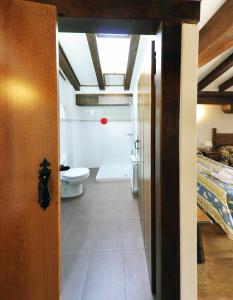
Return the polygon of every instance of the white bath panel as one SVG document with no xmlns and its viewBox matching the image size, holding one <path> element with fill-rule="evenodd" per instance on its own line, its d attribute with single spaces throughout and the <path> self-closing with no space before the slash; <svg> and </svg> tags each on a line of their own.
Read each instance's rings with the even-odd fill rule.
<svg viewBox="0 0 233 300">
<path fill-rule="evenodd" d="M 113 165 L 103 165 L 100 167 L 96 177 L 96 181 L 129 181 L 130 179 L 130 164 L 117 164 Z"/>
</svg>

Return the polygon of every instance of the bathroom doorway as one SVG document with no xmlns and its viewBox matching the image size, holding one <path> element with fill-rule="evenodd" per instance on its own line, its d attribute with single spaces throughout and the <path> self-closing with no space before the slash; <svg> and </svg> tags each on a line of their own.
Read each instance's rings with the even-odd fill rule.
<svg viewBox="0 0 233 300">
<path fill-rule="evenodd" d="M 147 36 L 116 34 L 59 33 L 60 63 L 59 78 L 61 183 L 62 207 L 62 296 L 64 300 L 80 299 L 110 299 L 114 300 L 135 299 L 153 299 L 151 288 L 152 275 L 151 234 L 151 146 L 152 84 L 151 72 L 152 68 L 152 42 L 155 36 Z M 74 73 L 77 87 L 71 79 L 70 73 Z M 69 73 L 65 67 L 64 61 L 69 62 Z"/>
</svg>

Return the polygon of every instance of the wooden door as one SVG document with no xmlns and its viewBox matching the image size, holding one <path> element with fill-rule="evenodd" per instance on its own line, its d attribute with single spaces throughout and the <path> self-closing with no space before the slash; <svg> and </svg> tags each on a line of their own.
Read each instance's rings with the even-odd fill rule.
<svg viewBox="0 0 233 300">
<path fill-rule="evenodd" d="M 56 11 L 53 6 L 18 0 L 0 0 L 0 167 L 0 300 L 59 300 L 59 213 L 60 207 L 58 167 L 58 129 L 56 35 Z M 49 207 L 45 210 L 38 204 L 38 177 L 39 165 L 45 157 L 51 164 L 51 173 L 49 184 L 51 199 Z"/>
<path fill-rule="evenodd" d="M 143 237 L 145 234 L 145 230 L 144 209 L 144 166 L 144 153 L 143 132 L 144 134 L 143 127 L 144 123 L 143 116 L 143 94 L 141 88 L 142 85 L 143 87 L 144 80 L 143 76 L 140 76 L 138 84 L 137 106 L 137 116 L 138 124 L 137 122 L 138 128 L 138 136 L 139 144 L 138 142 L 139 147 L 138 151 L 138 155 L 140 159 L 139 172 L 139 189 L 138 193 L 139 207 L 140 220 L 142 229 Z"/>
<path fill-rule="evenodd" d="M 155 179 L 155 171 L 156 167 L 155 162 L 155 152 L 156 144 L 155 146 L 156 139 L 155 134 L 156 130 L 155 126 L 156 104 L 156 98 L 155 94 L 156 88 L 155 84 L 156 70 L 156 58 L 155 45 L 155 41 L 152 41 L 151 54 L 151 117 L 151 126 L 150 130 L 151 134 L 151 170 L 150 168 L 151 174 L 151 200 L 150 213 L 151 220 L 150 224 L 151 228 L 151 282 L 152 290 L 153 294 L 156 294 L 156 236 L 155 238 L 156 232 L 156 193 L 155 188 L 156 184 Z"/>
<path fill-rule="evenodd" d="M 152 263 L 152 255 L 154 255 L 152 248 L 152 236 L 155 232 L 152 232 L 152 220 L 154 216 L 152 210 L 152 190 L 154 187 L 152 176 L 152 150 L 154 149 L 152 135 L 154 133 L 152 119 L 154 112 L 152 112 L 152 101 L 155 102 L 152 98 L 152 75 L 151 44 L 148 42 L 146 57 L 138 84 L 138 108 L 139 124 L 140 154 L 140 180 L 139 203 L 140 217 L 143 230 L 143 234 L 149 272 L 152 284 L 154 283 L 153 276 L 154 278 Z"/>
</svg>

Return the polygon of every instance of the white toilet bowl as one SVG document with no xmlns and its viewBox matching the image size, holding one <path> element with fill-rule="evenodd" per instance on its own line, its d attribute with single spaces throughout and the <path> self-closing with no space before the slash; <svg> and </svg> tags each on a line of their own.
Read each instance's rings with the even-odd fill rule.
<svg viewBox="0 0 233 300">
<path fill-rule="evenodd" d="M 87 168 L 81 167 L 79 168 L 72 168 L 66 171 L 62 171 L 60 172 L 61 186 L 61 192 L 62 198 L 74 197 L 82 194 L 83 192 L 83 187 L 82 183 L 89 177 L 90 173 L 89 169 Z"/>
<path fill-rule="evenodd" d="M 62 198 L 66 198 L 73 197 L 80 195 L 83 193 L 83 187 L 82 183 L 89 177 L 90 173 L 89 169 L 84 167 L 79 167 L 77 168 L 70 168 L 69 170 L 60 172 L 61 186 L 61 194 Z M 67 166 L 68 164 L 68 157 L 66 153 L 62 153 L 60 161 L 61 165 Z"/>
</svg>

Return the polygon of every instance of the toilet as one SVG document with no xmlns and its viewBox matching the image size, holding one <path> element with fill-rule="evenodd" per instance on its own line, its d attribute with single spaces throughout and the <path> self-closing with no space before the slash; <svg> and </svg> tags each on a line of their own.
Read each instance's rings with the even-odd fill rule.
<svg viewBox="0 0 233 300">
<path fill-rule="evenodd" d="M 61 194 L 62 198 L 66 198 L 78 196 L 82 194 L 83 192 L 83 182 L 88 178 L 90 174 L 90 170 L 87 168 L 83 167 L 79 167 L 77 168 L 70 168 L 69 170 L 60 172 L 61 186 Z M 61 165 L 67 165 L 67 155 L 62 153 L 61 158 Z"/>
</svg>

